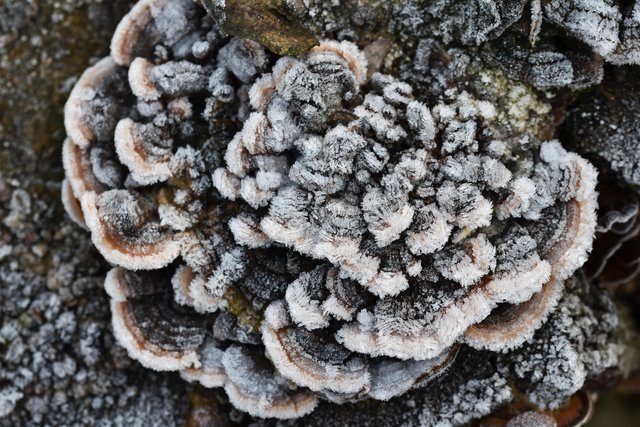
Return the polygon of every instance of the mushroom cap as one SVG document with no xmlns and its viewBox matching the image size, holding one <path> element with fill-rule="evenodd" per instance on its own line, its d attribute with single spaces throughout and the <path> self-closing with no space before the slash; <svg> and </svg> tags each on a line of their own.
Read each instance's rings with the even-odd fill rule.
<svg viewBox="0 0 640 427">
<path fill-rule="evenodd" d="M 276 375 L 266 367 L 266 359 L 250 351 L 246 347 L 232 346 L 226 350 L 223 362 L 228 376 L 228 380 L 225 385 L 225 390 L 234 406 L 255 416 L 284 419 L 297 418 L 307 414 L 314 410 L 318 402 L 317 398 L 312 394 L 301 389 L 295 390 L 288 389 L 285 385 L 279 384 Z"/>
<path fill-rule="evenodd" d="M 111 306 L 114 334 L 119 343 L 126 349 L 130 356 L 148 368 L 161 371 L 171 371 L 201 366 L 197 351 L 205 336 L 202 320 L 175 310 L 166 296 L 158 293 L 158 283 L 148 283 L 152 278 L 146 273 L 135 273 L 116 268 L 110 271 L 105 282 L 105 287 L 112 295 Z"/>
<path fill-rule="evenodd" d="M 62 148 L 63 158 L 63 164 L 65 171 L 65 177 L 71 187 L 73 194 L 77 199 L 81 199 L 84 194 L 90 191 L 98 194 L 106 189 L 98 180 L 93 172 L 89 156 L 88 149 L 83 148 L 76 144 L 68 137 L 64 143 Z"/>
<path fill-rule="evenodd" d="M 116 63 L 123 66 L 128 66 L 136 57 L 150 57 L 154 46 L 161 41 L 169 46 L 176 44 L 179 40 L 188 34 L 193 29 L 187 19 L 188 11 L 194 11 L 196 5 L 190 0 L 139 0 L 128 14 L 124 16 L 118 25 L 111 40 L 111 56 Z"/>
<path fill-rule="evenodd" d="M 285 309 L 281 303 L 272 303 L 265 314 L 267 321 L 262 324 L 262 336 L 266 351 L 279 373 L 295 383 L 315 391 L 328 390 L 334 392 L 348 394 L 354 394 L 368 389 L 370 384 L 370 376 L 367 365 L 364 361 L 358 358 L 348 359 L 349 352 L 332 342 L 310 332 L 303 328 L 287 327 L 280 324 L 273 325 L 269 323 L 269 318 L 287 316 Z"/>
<path fill-rule="evenodd" d="M 81 208 L 80 203 L 73 193 L 71 186 L 68 179 L 64 179 L 62 183 L 61 190 L 61 199 L 66 212 L 69 217 L 78 225 L 83 228 L 87 229 L 83 213 Z"/>
<path fill-rule="evenodd" d="M 119 228 L 119 224 L 108 223 L 110 217 L 105 209 L 110 209 L 105 205 L 101 206 L 101 201 L 109 200 L 105 197 L 89 191 L 82 196 L 81 203 L 87 226 L 90 230 L 93 243 L 107 261 L 119 266 L 134 270 L 149 270 L 162 268 L 174 261 L 181 253 L 184 239 L 188 238 L 184 235 L 175 234 L 160 231 L 157 225 L 151 224 L 146 224 L 134 234 L 127 235 Z M 129 220 L 125 216 L 124 221 Z"/>
<path fill-rule="evenodd" d="M 154 141 L 147 140 L 148 137 L 155 136 L 156 132 L 149 132 L 149 136 L 145 131 L 145 126 L 139 124 L 128 118 L 120 120 L 115 130 L 115 134 L 114 138 L 116 151 L 122 164 L 126 165 L 131 173 L 134 180 L 140 184 L 147 185 L 165 181 L 171 177 L 170 165 L 171 157 L 169 150 L 154 147 Z"/>
<path fill-rule="evenodd" d="M 112 116 L 117 108 L 117 100 L 112 98 L 109 94 L 114 88 L 110 87 L 119 81 L 119 75 L 122 71 L 111 57 L 106 57 L 91 67 L 85 70 L 71 92 L 64 108 L 64 121 L 66 132 L 71 141 L 81 147 L 86 147 L 97 140 L 109 138 L 113 131 L 115 125 Z"/>
</svg>

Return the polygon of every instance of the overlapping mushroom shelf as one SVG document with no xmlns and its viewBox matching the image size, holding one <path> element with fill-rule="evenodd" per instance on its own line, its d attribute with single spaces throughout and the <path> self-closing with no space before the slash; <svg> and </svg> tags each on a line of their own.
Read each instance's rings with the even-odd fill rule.
<svg viewBox="0 0 640 427">
<path fill-rule="evenodd" d="M 87 70 L 77 83 L 64 110 L 68 137 L 64 147 L 64 202 L 72 218 L 90 230 L 94 245 L 113 266 L 104 286 L 110 295 L 115 335 L 131 356 L 153 370 L 178 370 L 185 379 L 210 387 L 224 387 L 234 406 L 259 417 L 293 418 L 312 412 L 320 398 L 340 403 L 365 398 L 385 400 L 426 384 L 449 368 L 461 344 L 498 352 L 518 346 L 533 335 L 559 299 L 565 281 L 585 261 L 595 229 L 596 172 L 590 164 L 555 141 L 541 142 L 529 133 L 506 139 L 491 134 L 496 113 L 492 104 L 455 92 L 431 107 L 415 99 L 410 85 L 383 74 L 368 76 L 365 56 L 350 42 L 323 41 L 304 58 L 274 57 L 253 41 L 224 38 L 199 5 L 190 0 L 143 0 L 125 17 L 114 35 L 111 55 Z"/>
</svg>

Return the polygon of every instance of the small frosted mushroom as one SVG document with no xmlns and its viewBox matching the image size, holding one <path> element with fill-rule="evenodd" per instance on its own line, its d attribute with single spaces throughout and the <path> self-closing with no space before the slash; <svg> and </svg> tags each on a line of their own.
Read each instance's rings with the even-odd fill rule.
<svg viewBox="0 0 640 427">
<path fill-rule="evenodd" d="M 187 368 L 180 371 L 180 376 L 184 379 L 190 382 L 197 382 L 207 388 L 223 387 L 228 378 L 223 365 L 224 352 L 221 348 L 216 340 L 208 336 L 198 350 L 200 366 Z"/>
<path fill-rule="evenodd" d="M 64 179 L 62 183 L 61 192 L 61 197 L 63 205 L 67 214 L 75 223 L 82 227 L 86 229 L 87 228 L 82 210 L 80 203 L 73 193 L 73 189 L 72 189 L 68 179 Z"/>
<path fill-rule="evenodd" d="M 326 268 L 320 267 L 309 273 L 304 273 L 297 279 L 288 286 L 285 296 L 287 303 L 289 313 L 295 323 L 308 329 L 312 330 L 327 327 L 329 324 L 329 318 L 324 312 L 321 304 L 324 299 L 326 292 L 326 288 L 324 288 Z"/>
<path fill-rule="evenodd" d="M 240 194 L 245 201 L 252 207 L 256 209 L 262 207 L 267 206 L 269 201 L 275 194 L 271 191 L 266 191 L 260 188 L 255 178 L 249 177 L 243 179 L 241 183 Z"/>
<path fill-rule="evenodd" d="M 145 58 L 137 58 L 132 61 L 129 70 L 129 84 L 133 93 L 136 97 L 145 101 L 154 101 L 160 98 L 161 94 L 154 83 L 151 78 L 151 71 L 155 65 Z"/>
<path fill-rule="evenodd" d="M 443 258 L 436 258 L 436 267 L 441 274 L 446 278 L 457 282 L 466 287 L 476 283 L 484 276 L 494 269 L 496 264 L 495 257 L 495 249 L 483 234 L 479 234 L 478 236 L 467 240 L 464 246 L 450 253 L 443 253 Z"/>
<path fill-rule="evenodd" d="M 170 167 L 170 141 L 164 142 L 160 139 L 164 136 L 161 130 L 151 124 L 139 124 L 128 118 L 120 121 L 116 127 L 114 139 L 116 151 L 121 162 L 128 167 L 134 180 L 141 184 L 150 184 L 167 180 L 171 175 Z"/>
<path fill-rule="evenodd" d="M 265 74 L 254 82 L 249 92 L 249 97 L 251 105 L 256 111 L 264 111 L 274 94 L 276 89 L 275 84 L 275 80 L 271 74 Z"/>
<path fill-rule="evenodd" d="M 155 294 L 157 284 L 148 284 L 144 282 L 152 279 L 116 268 L 110 271 L 105 282 L 105 287 L 112 297 L 111 306 L 114 334 L 119 343 L 127 350 L 130 356 L 148 368 L 156 370 L 178 370 L 200 365 L 197 350 L 204 338 L 205 331 L 199 319 L 184 316 L 174 311 L 166 297 L 161 294 Z"/>
<path fill-rule="evenodd" d="M 326 276 L 326 287 L 330 294 L 322 304 L 323 313 L 329 314 L 337 319 L 344 320 L 351 320 L 356 313 L 368 300 L 368 293 L 358 285 L 355 281 L 339 277 L 339 270 L 334 268 L 327 271 Z"/>
<path fill-rule="evenodd" d="M 422 143 L 425 148 L 429 149 L 433 148 L 433 142 L 436 135 L 436 127 L 432 116 L 427 106 L 422 103 L 415 101 L 411 101 L 407 106 L 406 112 L 407 116 L 406 117 L 409 125 L 414 132 L 416 132 L 416 139 Z"/>
<path fill-rule="evenodd" d="M 100 195 L 90 192 L 85 193 L 81 200 L 82 208 L 88 228 L 91 230 L 92 240 L 94 244 L 105 258 L 114 264 L 134 270 L 145 269 L 157 269 L 167 265 L 180 255 L 182 244 L 180 236 L 162 231 L 158 224 L 153 222 L 146 223 L 149 214 L 132 194 L 123 190 L 112 190 Z"/>
<path fill-rule="evenodd" d="M 248 39 L 234 38 L 219 50 L 218 55 L 218 62 L 234 74 L 242 83 L 248 83 L 258 74 L 263 70 L 268 63 L 268 57 L 264 48 L 259 43 Z"/>
<path fill-rule="evenodd" d="M 116 122 L 115 114 L 118 108 L 117 99 L 112 92 L 121 76 L 122 71 L 118 69 L 116 63 L 108 56 L 86 70 L 75 85 L 65 105 L 64 112 L 64 123 L 67 134 L 73 142 L 81 147 L 85 147 L 98 140 L 107 140 L 112 137 Z"/>
<path fill-rule="evenodd" d="M 412 222 L 414 211 L 413 207 L 407 204 L 399 206 L 393 206 L 381 191 L 373 191 L 366 195 L 363 201 L 365 210 L 364 212 L 369 231 L 374 235 L 379 246 L 383 247 L 399 238 L 401 233 L 409 227 Z"/>
<path fill-rule="evenodd" d="M 444 214 L 434 205 L 428 205 L 417 210 L 416 219 L 413 223 L 411 228 L 407 231 L 407 244 L 412 253 L 418 255 L 429 254 L 437 251 L 443 248 L 449 239 L 453 227 L 448 222 Z"/>
<path fill-rule="evenodd" d="M 266 247 L 270 245 L 272 241 L 268 236 L 263 233 L 256 218 L 248 215 L 240 215 L 229 220 L 229 229 L 232 232 L 237 243 L 251 248 Z"/>
<path fill-rule="evenodd" d="M 189 0 L 140 0 L 132 9 L 119 23 L 111 41 L 111 57 L 120 65 L 128 65 L 137 57 L 149 57 L 155 44 L 162 41 L 169 46 L 173 46 L 192 29 L 188 19 L 189 14 L 194 12 L 195 4 Z"/>
<path fill-rule="evenodd" d="M 302 328 L 296 328 L 283 324 L 283 319 L 287 317 L 283 302 L 275 302 L 268 307 L 262 328 L 263 340 L 267 353 L 280 373 L 290 380 L 301 386 L 317 391 L 327 389 L 334 392 L 352 394 L 368 389 L 370 380 L 367 364 L 360 358 L 350 358 L 350 353 L 338 344 L 323 340 Z M 270 318 L 277 318 L 278 322 L 273 322 Z M 324 346 L 327 351 L 320 351 Z"/>
<path fill-rule="evenodd" d="M 400 395 L 413 388 L 426 386 L 429 382 L 441 375 L 452 365 L 458 352 L 458 347 L 453 347 L 449 350 L 444 352 L 439 356 L 435 358 L 422 361 L 411 361 L 407 363 L 391 359 L 380 359 L 373 363 L 371 367 L 371 388 L 368 393 L 373 399 L 385 401 Z"/>
<path fill-rule="evenodd" d="M 225 160 L 229 171 L 239 178 L 243 178 L 247 173 L 251 171 L 253 167 L 249 156 L 249 152 L 242 142 L 242 133 L 238 133 L 229 143 L 225 155 Z"/>
<path fill-rule="evenodd" d="M 363 104 L 354 109 L 354 113 L 368 125 L 375 133 L 377 138 L 386 142 L 398 142 L 407 136 L 406 130 L 392 119 L 397 115 L 398 110 L 393 106 L 385 102 L 383 97 L 378 95 L 366 94 Z"/>
<path fill-rule="evenodd" d="M 535 183 L 531 179 L 524 177 L 520 177 L 513 180 L 510 185 L 510 193 L 506 200 L 497 207 L 497 213 L 499 218 L 514 217 L 520 216 L 529 209 L 529 205 L 532 198 L 535 197 L 536 189 Z"/>
<path fill-rule="evenodd" d="M 340 42 L 329 40 L 324 40 L 317 46 L 312 49 L 312 53 L 329 52 L 335 53 L 346 60 L 350 68 L 358 82 L 362 83 L 365 81 L 367 74 L 367 61 L 364 53 L 357 48 L 354 44 L 345 41 Z"/>
<path fill-rule="evenodd" d="M 187 61 L 171 61 L 153 67 L 149 71 L 149 77 L 150 83 L 154 85 L 157 91 L 164 95 L 171 97 L 185 96 L 200 92 L 204 92 L 209 86 L 209 82 L 208 78 L 211 70 L 206 67 Z"/>
<path fill-rule="evenodd" d="M 437 196 L 438 202 L 443 209 L 453 220 L 453 223 L 461 227 L 478 228 L 484 226 L 489 225 L 491 221 L 493 210 L 492 202 L 484 197 L 476 186 L 470 183 L 465 183 L 458 186 L 454 185 L 451 181 L 447 181 L 438 189 Z"/>
<path fill-rule="evenodd" d="M 174 274 L 171 281 L 174 292 L 174 298 L 179 304 L 193 307 L 197 312 L 201 313 L 214 312 L 224 305 L 223 299 L 218 296 L 212 295 L 207 289 L 205 280 L 199 275 L 195 273 L 192 268 L 183 265 L 178 268 Z"/>
<path fill-rule="evenodd" d="M 224 197 L 230 200 L 235 200 L 239 196 L 241 184 L 241 180 L 226 168 L 217 168 L 212 175 L 212 182 L 214 186 L 220 193 Z"/>
<path fill-rule="evenodd" d="M 289 389 L 271 369 L 265 359 L 245 347 L 237 346 L 231 346 L 224 352 L 223 363 L 228 379 L 225 384 L 225 390 L 231 402 L 235 407 L 255 416 L 284 419 L 297 418 L 307 414 L 314 410 L 318 402 L 316 397 L 309 392 L 302 389 L 295 390 Z"/>
<path fill-rule="evenodd" d="M 98 180 L 93 172 L 88 150 L 72 142 L 68 137 L 64 142 L 62 150 L 63 158 L 63 163 L 66 178 L 70 185 L 76 198 L 80 199 L 84 193 L 91 191 L 97 193 L 101 193 L 105 188 Z"/>
</svg>

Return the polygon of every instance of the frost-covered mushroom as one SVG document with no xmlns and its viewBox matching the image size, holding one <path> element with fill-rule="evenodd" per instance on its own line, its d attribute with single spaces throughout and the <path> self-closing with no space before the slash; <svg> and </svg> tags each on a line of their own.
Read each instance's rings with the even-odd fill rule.
<svg viewBox="0 0 640 427">
<path fill-rule="evenodd" d="M 108 141 L 113 135 L 121 106 L 118 103 L 118 97 L 123 92 L 123 72 L 111 58 L 107 57 L 85 71 L 74 87 L 65 105 L 64 112 L 64 122 L 67 135 L 73 142 L 81 147 L 86 147 L 94 141 Z"/>
<path fill-rule="evenodd" d="M 297 384 L 315 391 L 327 390 L 338 393 L 351 394 L 356 394 L 367 390 L 370 385 L 370 376 L 367 364 L 360 358 L 352 358 L 351 353 L 337 344 L 317 334 L 312 333 L 303 328 L 292 327 L 289 323 L 288 314 L 281 302 L 275 302 L 268 307 L 265 316 L 266 320 L 262 327 L 263 341 L 267 353 L 279 372 L 284 376 Z"/>
<path fill-rule="evenodd" d="M 111 308 L 114 333 L 119 343 L 128 351 L 129 355 L 148 368 L 156 370 L 178 370 L 200 365 L 197 350 L 204 338 L 205 332 L 201 319 L 175 311 L 166 296 L 160 282 L 148 273 L 133 273 L 115 267 L 109 273 L 105 281 L 105 288 L 111 299 Z"/>
<path fill-rule="evenodd" d="M 84 228 L 86 228 L 86 224 L 80 203 L 78 199 L 74 196 L 73 190 L 70 183 L 68 179 L 64 179 L 62 183 L 61 190 L 61 199 L 64 207 L 67 214 L 75 223 Z"/>
<path fill-rule="evenodd" d="M 219 295 L 215 295 L 210 292 L 205 279 L 200 275 L 195 274 L 191 267 L 184 265 L 177 269 L 172 278 L 172 284 L 174 292 L 174 298 L 179 304 L 193 307 L 199 313 L 215 312 L 226 303 Z"/>
<path fill-rule="evenodd" d="M 184 379 L 190 382 L 197 382 L 207 388 L 223 387 L 228 378 L 225 370 L 223 364 L 224 351 L 216 340 L 208 336 L 198 350 L 198 358 L 200 365 L 196 366 L 185 368 L 180 371 L 180 376 Z"/>
<path fill-rule="evenodd" d="M 129 65 L 136 57 L 149 57 L 153 52 L 154 47 L 161 42 L 168 46 L 174 46 L 188 36 L 190 32 L 194 30 L 193 21 L 189 21 L 189 16 L 197 12 L 196 6 L 192 0 L 143 0 L 138 2 L 122 20 L 116 29 L 111 42 L 111 57 L 120 65 Z"/>
<path fill-rule="evenodd" d="M 121 163 L 127 166 L 131 174 L 133 180 L 140 184 L 146 185 L 167 180 L 172 174 L 169 168 L 171 157 L 171 141 L 166 141 L 162 130 L 152 124 L 139 124 L 128 118 L 120 121 L 116 127 L 114 136 L 115 148 Z"/>
<path fill-rule="evenodd" d="M 455 359 L 458 351 L 458 347 L 453 347 L 436 358 L 420 361 L 412 361 L 408 363 L 402 362 L 395 360 L 382 358 L 377 360 L 371 368 L 371 387 L 368 393 L 373 399 L 385 401 L 402 394 L 411 389 L 424 387 L 433 380 L 444 373 L 451 365 Z"/>
<path fill-rule="evenodd" d="M 162 229 L 158 222 L 148 221 L 152 215 L 151 207 L 139 196 L 125 190 L 111 190 L 97 196 L 94 192 L 86 192 L 81 199 L 82 208 L 87 226 L 91 232 L 92 240 L 94 244 L 105 258 L 114 264 L 133 270 L 162 268 L 170 263 L 180 255 L 185 237 Z"/>
<path fill-rule="evenodd" d="M 316 397 L 309 392 L 302 389 L 292 390 L 280 381 L 277 375 L 270 368 L 266 360 L 244 347 L 232 346 L 226 350 L 222 361 L 228 376 L 225 386 L 225 390 L 234 406 L 251 414 L 260 417 L 270 417 L 283 419 L 296 418 L 307 414 L 315 409 L 318 402 Z"/>
<path fill-rule="evenodd" d="M 145 101 L 154 101 L 159 99 L 161 95 L 151 77 L 151 72 L 154 66 L 154 64 L 145 58 L 136 58 L 131 63 L 128 74 L 129 84 L 133 93 L 136 97 Z"/>
<path fill-rule="evenodd" d="M 585 160 L 565 150 L 557 141 L 541 142 L 522 125 L 512 132 L 493 104 L 452 87 L 434 105 L 398 77 L 367 72 L 366 58 L 354 43 L 327 40 L 300 57 L 276 57 L 252 40 L 225 38 L 196 1 L 142 0 L 120 24 L 113 41 L 111 66 L 80 80 L 72 98 L 69 120 L 87 124 L 90 134 L 71 137 L 65 148 L 66 192 L 77 198 L 96 247 L 116 267 L 107 279 L 118 341 L 147 367 L 180 371 L 183 378 L 210 387 L 223 387 L 235 407 L 257 417 L 294 418 L 311 413 L 320 399 L 338 403 L 371 399 L 386 400 L 415 391 L 440 378 L 457 360 L 481 349 L 493 356 L 522 345 L 541 329 L 564 289 L 564 282 L 585 261 L 595 229 L 595 171 Z M 513 14 L 491 1 L 499 34 L 521 13 L 518 0 Z M 495 402 L 509 398 L 505 379 L 496 373 L 483 377 L 496 386 Z M 457 380 L 459 396 L 486 383 L 466 383 L 467 374 Z M 79 93 L 89 87 L 100 95 L 83 102 Z M 492 37 L 485 32 L 473 40 L 480 41 Z"/>
</svg>

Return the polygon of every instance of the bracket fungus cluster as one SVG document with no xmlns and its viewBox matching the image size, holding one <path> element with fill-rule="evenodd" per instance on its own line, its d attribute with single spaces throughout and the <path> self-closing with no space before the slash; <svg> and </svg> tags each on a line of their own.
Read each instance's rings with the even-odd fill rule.
<svg viewBox="0 0 640 427">
<path fill-rule="evenodd" d="M 585 159 L 564 149 L 558 141 L 540 141 L 530 133 L 509 139 L 491 132 L 497 114 L 494 105 L 463 92 L 451 92 L 431 106 L 416 99 L 409 84 L 379 72 L 368 78 L 366 56 L 351 42 L 323 41 L 302 58 L 278 57 L 251 40 L 225 37 L 200 5 L 192 0 L 141 0 L 121 22 L 111 43 L 111 54 L 83 73 L 64 108 L 66 129 L 64 201 L 71 217 L 89 230 L 94 244 L 112 266 L 104 285 L 110 297 L 115 335 L 130 356 L 151 369 L 179 371 L 185 379 L 210 387 L 223 387 L 235 407 L 258 417 L 295 418 L 312 412 L 320 399 L 339 403 L 364 399 L 386 400 L 430 383 L 452 365 L 461 345 L 498 352 L 519 346 L 532 337 L 560 299 L 565 281 L 586 261 L 596 226 L 596 171 Z"/>
</svg>

